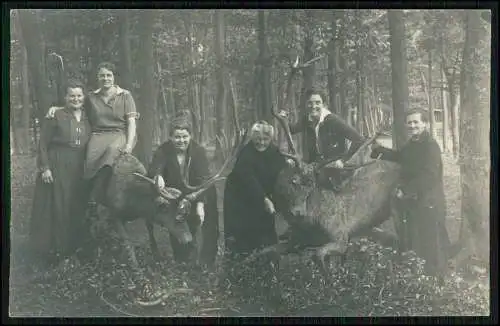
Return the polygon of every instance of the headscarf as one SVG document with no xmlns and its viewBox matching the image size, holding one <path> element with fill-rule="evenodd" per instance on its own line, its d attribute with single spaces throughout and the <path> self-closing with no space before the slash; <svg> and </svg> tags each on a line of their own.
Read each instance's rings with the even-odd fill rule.
<svg viewBox="0 0 500 326">
<path fill-rule="evenodd" d="M 267 122 L 268 121 L 260 120 L 253 124 L 251 128 L 251 137 L 253 138 L 258 135 L 266 135 L 272 138 L 274 137 L 274 127 Z"/>
</svg>

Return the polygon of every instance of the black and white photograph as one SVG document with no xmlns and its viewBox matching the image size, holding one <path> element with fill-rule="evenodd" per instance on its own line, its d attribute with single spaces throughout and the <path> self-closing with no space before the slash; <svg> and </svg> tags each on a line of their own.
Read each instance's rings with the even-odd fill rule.
<svg viewBox="0 0 500 326">
<path fill-rule="evenodd" d="M 9 79 L 9 111 L 10 159 L 3 180 L 10 180 L 10 209 L 3 222 L 9 248 L 2 261 L 8 266 L 4 291 L 8 292 L 8 317 L 390 317 L 491 316 L 491 276 L 498 277 L 490 262 L 491 107 L 492 13 L 490 9 L 193 9 L 124 9 L 10 9 Z"/>
</svg>

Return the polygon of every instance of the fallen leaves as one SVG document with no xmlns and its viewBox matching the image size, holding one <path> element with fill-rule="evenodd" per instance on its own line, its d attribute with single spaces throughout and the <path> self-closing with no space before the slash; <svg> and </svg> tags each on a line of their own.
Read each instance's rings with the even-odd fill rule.
<svg viewBox="0 0 500 326">
<path fill-rule="evenodd" d="M 131 279 L 127 264 L 120 260 L 120 249 L 115 238 L 109 235 L 104 238 L 96 261 L 83 265 L 74 260 L 69 260 L 53 269 L 49 270 L 33 282 L 11 285 L 10 314 L 28 316 L 40 315 L 45 316 L 188 316 L 192 315 L 213 316 L 264 314 L 275 314 L 279 310 L 283 315 L 365 316 L 452 315 L 489 315 L 489 274 L 483 267 L 470 267 L 477 277 L 471 280 L 459 274 L 451 274 L 441 287 L 432 277 L 423 274 L 423 261 L 411 251 L 400 255 L 391 248 L 385 248 L 366 239 L 359 239 L 349 244 L 346 262 L 336 269 L 330 267 L 328 279 L 323 276 L 315 264 L 305 255 L 299 254 L 282 257 L 279 265 L 272 268 L 265 256 L 247 265 L 239 265 L 221 258 L 221 265 L 233 268 L 217 268 L 220 273 L 200 271 L 190 268 L 181 268 L 169 260 L 153 264 L 149 247 L 139 246 L 136 253 L 139 261 L 148 267 L 147 274 L 158 297 L 162 297 L 159 304 L 142 306 L 135 301 L 137 289 L 131 287 Z M 25 234 L 28 219 L 34 179 L 34 160 L 25 159 L 13 168 L 12 192 L 14 217 L 12 230 L 17 234 Z M 445 165 L 445 180 L 448 208 L 448 223 L 454 222 L 459 210 L 459 188 L 457 168 L 452 171 Z M 162 250 L 168 253 L 168 238 L 158 242 L 164 244 Z M 268 311 L 255 312 L 251 307 L 261 307 Z M 16 258 L 14 262 L 30 263 Z"/>
</svg>

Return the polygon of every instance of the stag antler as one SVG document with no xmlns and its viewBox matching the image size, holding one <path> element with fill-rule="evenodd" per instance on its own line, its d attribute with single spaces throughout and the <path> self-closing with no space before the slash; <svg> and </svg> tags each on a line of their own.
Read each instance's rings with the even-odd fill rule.
<svg viewBox="0 0 500 326">
<path fill-rule="evenodd" d="M 172 188 L 165 188 L 158 191 L 161 197 L 168 200 L 174 200 L 180 197 L 181 193 L 178 189 Z M 136 172 L 132 173 L 134 175 L 154 185 L 155 185 L 155 181 L 152 179 L 146 176 Z"/>
<path fill-rule="evenodd" d="M 55 52 L 51 52 L 50 54 L 49 52 L 49 56 L 55 56 L 59 61 L 60 62 L 62 71 L 64 71 L 64 62 L 63 57 Z"/>
<path fill-rule="evenodd" d="M 189 185 L 188 180 L 188 174 L 187 172 L 183 180 L 184 186 L 191 192 L 185 197 L 189 200 L 193 200 L 206 190 L 216 182 L 222 180 L 226 178 L 228 173 L 228 169 L 227 168 L 230 164 L 237 156 L 242 148 L 246 143 L 246 139 L 248 135 L 248 131 L 244 131 L 243 137 L 238 133 L 232 138 L 235 139 L 233 148 L 232 149 L 230 155 L 228 155 L 221 167 L 217 172 L 207 180 L 200 185 L 194 186 Z M 188 162 L 188 171 L 190 162 Z"/>
<path fill-rule="evenodd" d="M 276 111 L 274 107 L 272 109 L 272 115 L 278 120 L 285 132 L 285 134 L 287 141 L 289 149 L 291 152 L 291 154 L 286 153 L 282 153 L 283 155 L 288 157 L 292 159 L 296 162 L 299 167 L 301 163 L 301 161 L 299 157 L 298 157 L 295 145 L 292 138 L 291 133 L 288 122 L 286 118 L 280 116 Z"/>
<path fill-rule="evenodd" d="M 349 159 L 353 157 L 360 152 L 373 143 L 380 135 L 384 135 L 382 129 L 378 131 L 373 135 L 373 136 L 369 138 L 353 153 Z M 377 160 L 373 160 L 368 162 L 360 164 L 346 164 L 341 168 L 336 168 L 339 170 L 354 170 L 374 163 Z M 335 157 L 324 160 L 318 163 L 315 169 L 318 170 L 332 162 L 337 160 L 338 158 L 339 157 Z"/>
</svg>

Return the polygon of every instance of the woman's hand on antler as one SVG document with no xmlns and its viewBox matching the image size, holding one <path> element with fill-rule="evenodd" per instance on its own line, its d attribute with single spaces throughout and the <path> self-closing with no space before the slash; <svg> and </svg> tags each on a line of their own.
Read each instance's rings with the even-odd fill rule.
<svg viewBox="0 0 500 326">
<path fill-rule="evenodd" d="M 285 160 L 287 161 L 286 162 L 288 166 L 292 168 L 295 167 L 295 161 L 293 159 L 289 158 Z"/>
<path fill-rule="evenodd" d="M 340 160 L 337 160 L 333 162 L 333 166 L 336 168 L 341 169 L 345 166 L 344 165 L 343 161 L 339 159 Z"/>
<path fill-rule="evenodd" d="M 50 119 L 55 117 L 55 112 L 59 110 L 64 109 L 64 107 L 62 107 L 52 106 L 52 108 L 51 106 L 45 116 L 45 118 L 46 118 Z"/>
<path fill-rule="evenodd" d="M 280 110 L 278 113 L 278 114 L 281 118 L 288 119 L 289 113 L 288 111 L 284 110 Z"/>
<path fill-rule="evenodd" d="M 370 157 L 373 158 L 379 158 L 379 157 L 381 153 L 381 149 L 384 147 L 376 141 L 374 141 L 371 145 L 371 150 Z"/>
<path fill-rule="evenodd" d="M 275 213 L 275 209 L 274 204 L 270 199 L 266 197 L 264 200 L 265 209 L 268 213 L 273 214 Z"/>
</svg>

